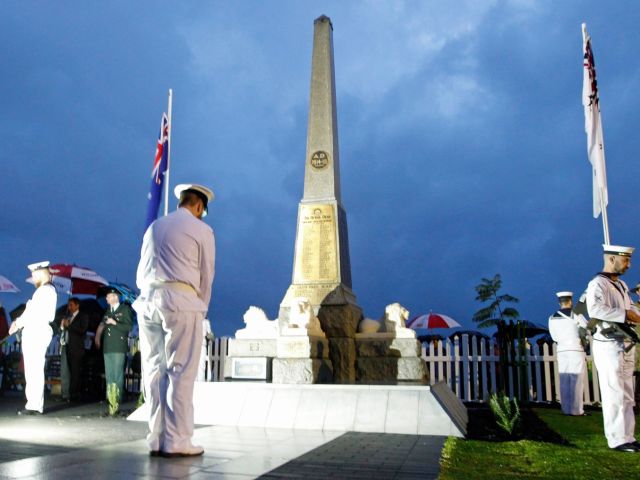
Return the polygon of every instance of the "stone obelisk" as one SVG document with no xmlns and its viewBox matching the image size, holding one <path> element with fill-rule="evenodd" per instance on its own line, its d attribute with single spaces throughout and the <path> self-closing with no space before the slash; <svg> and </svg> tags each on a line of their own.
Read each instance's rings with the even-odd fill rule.
<svg viewBox="0 0 640 480">
<path fill-rule="evenodd" d="M 310 101 L 305 165 L 304 194 L 299 205 L 292 282 L 281 303 L 279 315 L 280 321 L 289 317 L 290 302 L 297 297 L 305 297 L 309 300 L 329 340 L 330 352 L 334 370 L 334 383 L 355 383 L 355 331 L 362 314 L 352 290 L 346 214 L 341 201 L 338 137 L 332 31 L 333 27 L 329 18 L 323 15 L 314 21 L 314 31 Z"/>
</svg>

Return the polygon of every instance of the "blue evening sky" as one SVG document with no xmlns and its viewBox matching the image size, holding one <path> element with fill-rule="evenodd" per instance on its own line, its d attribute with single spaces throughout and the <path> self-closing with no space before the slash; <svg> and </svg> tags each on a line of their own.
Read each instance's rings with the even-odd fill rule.
<svg viewBox="0 0 640 480">
<path fill-rule="evenodd" d="M 243 326 L 242 315 L 251 304 L 262 307 L 272 319 L 291 280 L 297 208 L 302 196 L 313 20 L 324 13 L 333 21 L 343 203 L 347 211 L 354 292 L 367 317 L 379 318 L 388 303 L 400 302 L 415 315 L 431 311 L 448 314 L 468 327 L 479 304 L 473 287 L 484 277 L 502 274 L 505 292 L 518 297 L 521 317 L 542 324 L 555 307 L 555 290 L 581 291 L 601 265 L 602 222 L 592 218 L 591 171 L 587 158 L 582 104 L 582 21 L 586 22 L 593 41 L 601 98 L 609 187 L 609 220 L 612 243 L 638 246 L 640 67 L 638 59 L 640 4 L 634 1 L 601 2 L 512 0 L 496 1 L 289 1 L 184 2 L 156 1 L 19 1 L 4 2 L 0 19 L 1 164 L 0 271 L 23 290 L 18 294 L 0 293 L 0 300 L 8 311 L 31 296 L 26 265 L 35 261 L 72 262 L 94 269 L 107 278 L 134 285 L 155 144 L 169 88 L 174 90 L 171 184 L 193 182 L 212 186 L 217 196 L 207 219 L 217 237 L 217 269 L 209 315 L 217 335 L 229 335 Z M 624 278 L 630 283 L 640 280 L 640 272 L 635 264 Z"/>
</svg>

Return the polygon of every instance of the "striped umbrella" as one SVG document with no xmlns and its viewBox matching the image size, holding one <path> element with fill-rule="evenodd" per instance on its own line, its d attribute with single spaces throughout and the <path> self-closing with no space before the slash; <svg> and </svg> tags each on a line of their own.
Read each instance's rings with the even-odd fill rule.
<svg viewBox="0 0 640 480">
<path fill-rule="evenodd" d="M 418 329 L 451 328 L 462 327 L 459 323 L 447 315 L 430 312 L 431 313 L 417 316 L 407 322 L 407 327 L 415 330 Z"/>
</svg>

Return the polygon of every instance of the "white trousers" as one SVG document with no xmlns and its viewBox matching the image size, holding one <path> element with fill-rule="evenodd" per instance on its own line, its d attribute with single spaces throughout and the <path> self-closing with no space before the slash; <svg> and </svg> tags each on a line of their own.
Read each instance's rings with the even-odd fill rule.
<svg viewBox="0 0 640 480">
<path fill-rule="evenodd" d="M 611 341 L 606 342 L 594 340 L 592 349 L 595 363 L 597 368 L 601 395 L 605 436 L 609 447 L 614 448 L 622 444 L 635 441 L 634 433 L 635 427 L 635 420 L 633 408 L 635 404 L 634 397 L 634 386 L 633 377 L 635 354 L 635 347 L 625 354 L 623 342 Z"/>
<path fill-rule="evenodd" d="M 52 337 L 52 330 L 49 328 L 46 330 L 35 332 L 27 332 L 23 330 L 21 347 L 24 361 L 26 402 L 25 409 L 34 411 L 43 412 L 44 398 L 45 368 L 46 352 Z"/>
<path fill-rule="evenodd" d="M 199 363 L 202 339 L 202 321 L 205 313 L 197 312 L 174 312 L 161 309 L 152 305 L 148 305 L 144 312 L 138 312 L 141 358 L 146 401 L 150 408 L 148 443 L 150 450 L 161 450 L 167 452 L 180 452 L 192 446 L 191 442 L 194 426 L 193 389 Z"/>
<path fill-rule="evenodd" d="M 583 392 L 585 380 L 587 373 L 585 353 L 580 351 L 562 351 L 557 354 L 560 385 L 560 399 L 562 412 L 567 415 L 581 415 L 584 413 L 583 406 Z"/>
</svg>

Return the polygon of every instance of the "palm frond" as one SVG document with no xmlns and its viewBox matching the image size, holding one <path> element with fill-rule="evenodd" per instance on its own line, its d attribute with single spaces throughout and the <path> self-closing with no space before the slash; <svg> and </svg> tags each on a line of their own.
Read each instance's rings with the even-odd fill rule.
<svg viewBox="0 0 640 480">
<path fill-rule="evenodd" d="M 504 294 L 500 296 L 499 295 L 498 299 L 500 302 L 511 303 L 519 303 L 519 299 L 508 294 Z"/>
<path fill-rule="evenodd" d="M 504 318 L 505 317 L 511 319 L 516 319 L 520 316 L 519 311 L 514 308 L 510 307 L 506 307 L 502 312 Z"/>
<path fill-rule="evenodd" d="M 485 307 L 477 311 L 472 317 L 473 321 L 482 321 L 487 319 L 493 316 L 496 309 L 490 306 L 489 307 Z"/>
<path fill-rule="evenodd" d="M 492 318 L 479 322 L 477 327 L 481 328 L 485 328 L 489 327 L 496 326 L 499 324 L 500 320 L 499 318 Z"/>
</svg>

